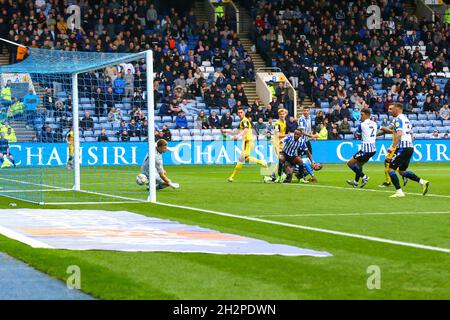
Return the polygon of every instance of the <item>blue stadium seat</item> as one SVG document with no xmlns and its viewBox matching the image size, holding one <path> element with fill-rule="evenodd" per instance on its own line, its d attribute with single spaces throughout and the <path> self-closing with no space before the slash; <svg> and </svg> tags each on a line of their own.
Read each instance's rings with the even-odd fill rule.
<svg viewBox="0 0 450 320">
<path fill-rule="evenodd" d="M 98 140 L 98 138 L 94 137 L 85 137 L 85 142 L 97 142 Z"/>
<path fill-rule="evenodd" d="M 427 115 L 425 114 L 419 114 L 418 117 L 419 120 L 427 120 Z"/>
<path fill-rule="evenodd" d="M 408 117 L 410 120 L 417 120 L 418 118 L 417 114 L 409 114 Z"/>
<path fill-rule="evenodd" d="M 94 132 L 89 130 L 88 131 L 84 131 L 83 133 L 84 137 L 90 137 L 94 136 Z"/>
<path fill-rule="evenodd" d="M 329 102 L 321 102 L 320 106 L 322 109 L 325 108 L 329 108 Z"/>
<path fill-rule="evenodd" d="M 433 120 L 437 119 L 436 114 L 434 113 L 428 113 L 427 115 L 427 119 L 429 120 Z"/>
<path fill-rule="evenodd" d="M 442 121 L 440 120 L 432 120 L 431 123 L 432 121 L 432 126 L 437 127 L 442 126 Z"/>
<path fill-rule="evenodd" d="M 172 117 L 170 116 L 163 116 L 162 118 L 162 122 L 172 122 Z"/>
<path fill-rule="evenodd" d="M 424 139 L 425 135 L 422 133 L 418 133 L 414 135 L 415 139 Z"/>
</svg>

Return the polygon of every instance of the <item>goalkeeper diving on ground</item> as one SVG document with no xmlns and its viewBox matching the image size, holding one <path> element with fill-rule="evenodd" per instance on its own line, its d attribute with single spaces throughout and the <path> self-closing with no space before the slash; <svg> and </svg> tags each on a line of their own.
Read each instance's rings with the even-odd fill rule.
<svg viewBox="0 0 450 320">
<path fill-rule="evenodd" d="M 155 157 L 156 179 L 156 189 L 159 190 L 169 187 L 175 189 L 179 189 L 179 184 L 171 181 L 168 177 L 166 172 L 163 167 L 163 159 L 162 154 L 168 151 L 167 145 L 167 141 L 163 139 L 159 139 L 156 144 Z M 136 183 L 139 185 L 147 185 L 148 190 L 150 172 L 149 174 L 149 156 L 148 153 L 142 165 L 141 173 L 136 177 Z"/>
</svg>

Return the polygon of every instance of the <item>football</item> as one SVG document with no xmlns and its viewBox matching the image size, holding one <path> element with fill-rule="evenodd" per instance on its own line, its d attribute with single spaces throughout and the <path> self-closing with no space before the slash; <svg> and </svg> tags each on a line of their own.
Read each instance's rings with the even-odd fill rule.
<svg viewBox="0 0 450 320">
<path fill-rule="evenodd" d="M 138 174 L 136 177 L 136 183 L 139 185 L 144 185 L 148 183 L 148 177 L 147 179 L 146 175 L 142 174 Z"/>
</svg>

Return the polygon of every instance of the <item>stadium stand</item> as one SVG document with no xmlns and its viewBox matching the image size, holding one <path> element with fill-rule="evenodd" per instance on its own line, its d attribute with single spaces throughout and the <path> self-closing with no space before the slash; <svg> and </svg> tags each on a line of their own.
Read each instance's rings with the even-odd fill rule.
<svg viewBox="0 0 450 320">
<path fill-rule="evenodd" d="M 352 133 L 359 122 L 359 110 L 364 107 L 370 107 L 378 124 L 388 121 L 387 106 L 391 101 L 402 102 L 415 127 L 416 138 L 442 137 L 450 131 L 448 106 L 450 89 L 449 54 L 449 25 L 420 20 L 406 10 L 405 4 L 399 1 L 376 1 L 382 9 L 383 22 L 379 30 L 367 30 L 364 7 L 373 1 L 358 1 L 351 6 L 345 1 L 247 1 L 241 1 L 240 8 L 255 20 L 250 28 L 250 37 L 268 66 L 278 67 L 287 75 L 297 91 L 301 102 L 310 97 L 314 103 L 311 114 L 317 132 L 324 119 L 328 120 L 328 133 L 338 130 L 339 138 L 352 139 L 353 135 L 348 132 L 347 121 Z M 7 27 L 9 39 L 31 47 L 66 50 L 117 52 L 137 52 L 148 49 L 154 49 L 156 79 L 155 84 L 156 135 L 167 139 L 182 140 L 192 139 L 207 140 L 226 138 L 227 130 L 238 127 L 236 108 L 243 105 L 254 122 L 262 115 L 265 123 L 277 115 L 278 103 L 258 108 L 258 103 L 248 99 L 245 92 L 245 84 L 254 81 L 255 67 L 251 53 L 245 49 L 240 37 L 247 38 L 246 29 L 239 35 L 225 19 L 219 19 L 215 25 L 200 20 L 192 8 L 174 9 L 156 5 L 149 6 L 144 2 L 114 1 L 108 4 L 88 1 L 82 6 L 83 26 L 82 30 L 72 30 L 65 21 L 63 4 L 43 0 L 45 5 L 39 8 L 30 0 L 17 3 L 6 1 L 0 2 L 0 21 Z M 82 141 L 98 141 L 103 129 L 108 141 L 135 141 L 144 137 L 146 113 L 135 97 L 144 94 L 137 89 L 145 77 L 146 65 L 136 64 L 116 70 L 105 70 L 105 74 L 96 75 L 80 88 L 81 116 L 89 110 L 92 127 L 83 131 Z M 17 114 L 0 116 L 0 123 L 9 120 L 18 131 L 30 129 L 38 140 L 45 136 L 48 141 L 61 141 L 71 119 L 71 98 L 69 92 L 59 91 L 55 97 L 51 88 L 37 94 L 43 107 L 36 105 L 33 124 L 29 122 L 30 114 L 20 112 L 20 104 L 27 101 L 7 101 L 7 84 L 2 90 L 2 112 L 17 108 Z M 205 123 L 209 123 L 209 118 L 213 112 L 219 117 L 219 125 L 199 124 L 196 118 L 202 110 L 205 114 Z M 15 47 L 9 46 L 10 63 L 26 58 Z M 187 124 L 186 129 L 178 129 L 176 119 L 181 110 L 185 112 Z M 315 121 L 320 110 L 324 113 L 323 119 Z M 231 113 L 231 127 L 227 125 L 227 113 Z M 340 130 L 345 119 L 346 131 Z M 94 85 L 101 82 L 107 83 L 102 87 Z M 266 139 L 264 131 L 260 137 Z M 125 129 L 127 136 L 121 134 Z"/>
</svg>

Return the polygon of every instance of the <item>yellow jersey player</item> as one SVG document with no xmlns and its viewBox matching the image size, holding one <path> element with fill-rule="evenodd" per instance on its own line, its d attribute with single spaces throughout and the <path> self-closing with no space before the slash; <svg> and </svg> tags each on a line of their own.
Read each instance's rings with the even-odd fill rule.
<svg viewBox="0 0 450 320">
<path fill-rule="evenodd" d="M 252 124 L 245 116 L 245 112 L 244 108 L 240 107 L 237 112 L 240 120 L 239 128 L 241 133 L 233 138 L 236 140 L 242 137 L 242 149 L 240 157 L 231 176 L 228 179 L 229 182 L 233 182 L 235 177 L 238 172 L 242 169 L 244 162 L 256 163 L 264 167 L 268 167 L 266 161 L 257 159 L 257 158 L 250 156 L 252 151 L 254 147 L 254 139 L 252 129 Z"/>
<path fill-rule="evenodd" d="M 278 159 L 279 159 L 279 155 L 284 145 L 283 141 L 287 134 L 286 129 L 287 125 L 286 122 L 286 118 L 288 111 L 282 108 L 278 110 L 279 119 L 274 123 L 275 131 L 273 142 L 273 147 L 276 155 Z M 271 177 L 274 182 L 281 182 L 282 169 L 283 165 L 280 160 L 279 160 L 277 172 L 279 177 L 277 178 L 274 171 L 271 176 Z"/>
<path fill-rule="evenodd" d="M 395 152 L 395 150 L 391 150 L 393 151 L 387 153 L 384 163 L 385 167 L 385 181 L 378 187 L 389 187 L 391 184 L 391 179 L 389 173 L 389 165 L 393 156 L 394 156 Z M 379 132 L 378 135 L 389 134 L 393 134 L 392 140 L 394 143 L 394 118 L 387 127 L 381 127 Z M 389 105 L 388 110 L 389 114 L 390 114 L 393 107 L 393 105 Z"/>
<path fill-rule="evenodd" d="M 66 137 L 65 139 L 69 146 L 69 155 L 66 167 L 68 170 L 72 170 L 74 166 L 74 133 L 71 125 L 70 128 L 70 129 L 66 135 Z"/>
</svg>

